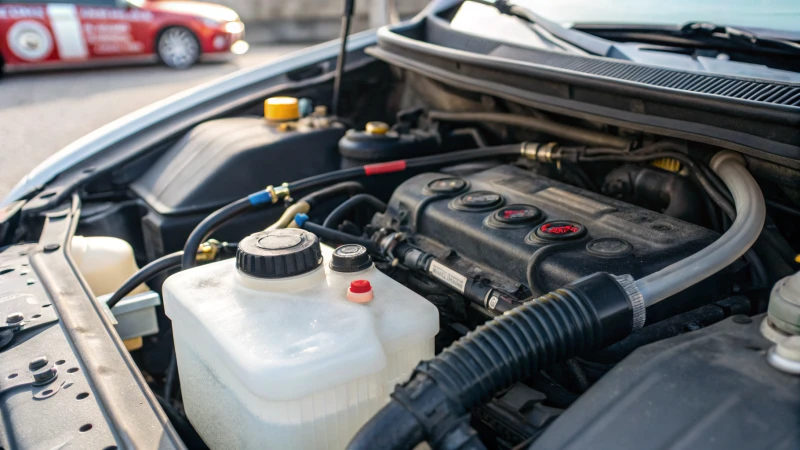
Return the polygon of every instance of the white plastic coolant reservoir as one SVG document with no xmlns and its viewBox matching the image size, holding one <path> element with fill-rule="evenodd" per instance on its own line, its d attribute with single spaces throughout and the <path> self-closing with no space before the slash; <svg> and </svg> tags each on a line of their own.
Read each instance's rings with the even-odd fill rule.
<svg viewBox="0 0 800 450">
<path fill-rule="evenodd" d="M 298 228 L 257 233 L 241 241 L 236 260 L 221 261 L 175 274 L 164 283 L 163 292 L 166 312 L 172 321 L 183 400 L 188 417 L 208 446 L 215 448 L 342 449 L 359 428 L 386 403 L 395 384 L 406 380 L 418 361 L 433 357 L 434 337 L 438 331 L 438 311 L 432 304 L 374 268 L 363 247 L 348 244 L 335 250 L 320 246 L 316 236 Z"/>
<path fill-rule="evenodd" d="M 112 293 L 118 288 L 132 275 L 139 269 L 135 261 L 133 249 L 127 242 L 121 239 L 112 237 L 92 237 L 74 236 L 71 241 L 71 254 L 80 272 L 96 297 Z M 148 288 L 144 285 L 139 285 L 130 295 L 146 292 Z"/>
</svg>

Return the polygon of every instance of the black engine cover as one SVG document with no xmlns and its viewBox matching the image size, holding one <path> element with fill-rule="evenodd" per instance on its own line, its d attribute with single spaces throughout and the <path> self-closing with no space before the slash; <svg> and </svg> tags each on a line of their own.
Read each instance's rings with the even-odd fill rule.
<svg viewBox="0 0 800 450">
<path fill-rule="evenodd" d="M 690 255 L 705 247 L 720 236 L 715 232 L 686 222 L 543 177 L 522 168 L 506 165 L 456 179 L 446 174 L 426 173 L 413 177 L 398 187 L 391 199 L 385 214 L 376 216 L 373 225 L 409 232 L 415 244 L 442 259 L 461 272 L 490 279 L 493 284 L 510 292 L 518 292 L 524 284 L 535 294 L 542 294 L 558 288 L 578 278 L 602 271 L 614 274 L 630 274 L 635 278 L 643 277 Z M 720 278 L 730 276 L 729 269 L 647 311 L 649 323 L 722 297 L 728 284 Z"/>
</svg>

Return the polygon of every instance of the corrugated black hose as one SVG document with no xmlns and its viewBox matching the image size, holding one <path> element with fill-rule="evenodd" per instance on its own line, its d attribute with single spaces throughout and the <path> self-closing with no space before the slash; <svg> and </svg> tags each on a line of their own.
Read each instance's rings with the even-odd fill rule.
<svg viewBox="0 0 800 450">
<path fill-rule="evenodd" d="M 633 307 L 637 300 L 632 288 L 633 278 L 617 277 L 604 273 L 597 273 L 576 281 L 561 289 L 548 293 L 488 322 L 460 339 L 433 359 L 419 364 L 410 380 L 396 388 L 389 403 L 364 426 L 348 445 L 348 450 L 385 449 L 410 449 L 425 440 L 434 449 L 474 449 L 485 448 L 469 425 L 469 413 L 473 408 L 486 402 L 497 393 L 553 364 L 615 343 L 630 334 L 634 321 L 634 312 L 643 313 L 643 309 Z"/>
</svg>

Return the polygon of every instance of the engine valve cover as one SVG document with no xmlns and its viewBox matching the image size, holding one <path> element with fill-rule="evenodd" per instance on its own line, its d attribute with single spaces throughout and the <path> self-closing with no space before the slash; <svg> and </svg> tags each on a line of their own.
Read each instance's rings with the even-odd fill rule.
<svg viewBox="0 0 800 450">
<path fill-rule="evenodd" d="M 375 215 L 373 225 L 408 232 L 415 244 L 445 261 L 460 272 L 489 279 L 496 286 L 511 292 L 526 292 L 521 286 L 527 286 L 535 296 L 554 290 L 576 279 L 601 271 L 616 274 L 630 274 L 635 278 L 643 277 L 686 257 L 705 247 L 719 237 L 716 232 L 667 216 L 547 178 L 518 167 L 505 165 L 463 177 L 434 173 L 419 174 L 400 185 L 393 195 L 384 214 Z M 723 273 L 677 295 L 666 307 L 659 306 L 648 312 L 650 322 L 709 301 L 723 294 L 719 277 L 728 275 Z"/>
</svg>

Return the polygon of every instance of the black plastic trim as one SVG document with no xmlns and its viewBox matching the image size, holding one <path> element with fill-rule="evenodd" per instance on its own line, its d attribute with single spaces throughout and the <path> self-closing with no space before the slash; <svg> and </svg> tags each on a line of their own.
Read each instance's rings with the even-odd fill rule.
<svg viewBox="0 0 800 450">
<path fill-rule="evenodd" d="M 740 101 L 744 104 L 750 103 L 793 108 L 800 107 L 800 84 L 739 76 L 711 73 L 695 72 L 658 66 L 652 66 L 626 60 L 608 58 L 591 55 L 578 55 L 501 43 L 485 38 L 479 38 L 482 42 L 480 47 L 493 50 L 507 46 L 523 53 L 521 61 L 541 67 L 561 70 L 565 73 L 592 75 L 595 77 L 646 85 L 653 87 L 698 94 L 702 94 Z M 469 47 L 474 46 L 475 36 L 451 28 L 447 21 L 435 15 L 426 17 L 426 31 L 428 42 L 438 45 L 437 40 L 452 42 L 459 45 L 461 50 L 470 51 Z"/>
<path fill-rule="evenodd" d="M 587 74 L 525 61 L 483 55 L 436 45 L 406 36 L 426 35 L 426 26 L 439 27 L 434 22 L 443 20 L 429 17 L 379 32 L 379 46 L 369 48 L 367 52 L 374 57 L 455 87 L 493 95 L 548 111 L 623 127 L 688 139 L 735 150 L 794 167 L 800 167 L 800 108 L 774 105 L 646 85 L 629 81 Z M 512 48 L 516 52 L 528 52 L 528 49 Z M 636 66 L 635 63 L 621 63 Z"/>
</svg>

